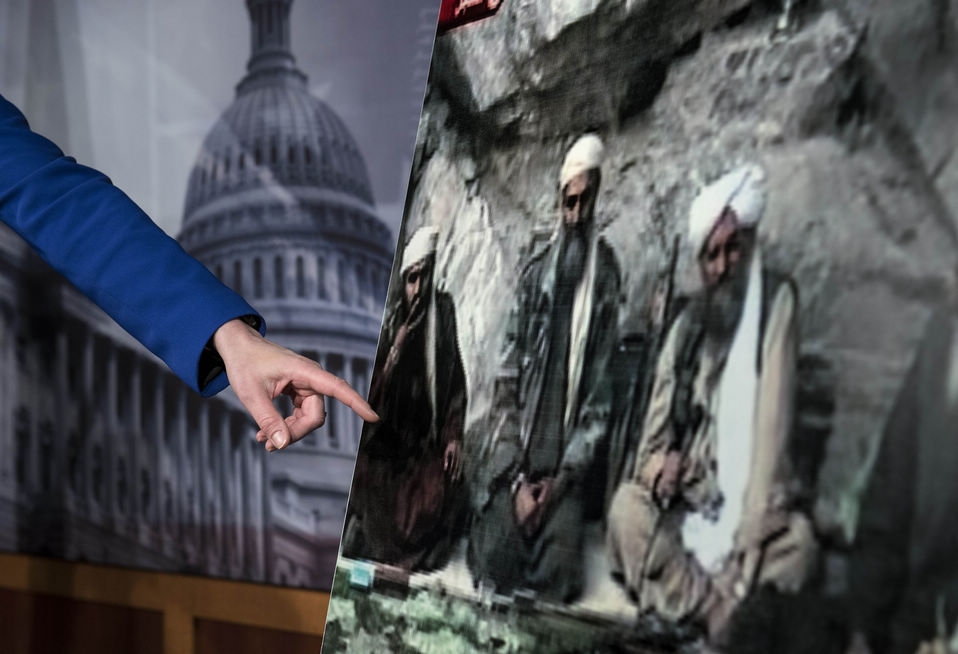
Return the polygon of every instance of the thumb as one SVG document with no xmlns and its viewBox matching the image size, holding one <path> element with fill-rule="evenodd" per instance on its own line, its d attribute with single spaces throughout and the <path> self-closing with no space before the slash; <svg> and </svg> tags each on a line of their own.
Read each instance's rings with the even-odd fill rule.
<svg viewBox="0 0 958 654">
<path fill-rule="evenodd" d="M 287 424 L 273 403 L 265 389 L 259 388 L 239 390 L 234 388 L 238 398 L 256 422 L 261 432 L 273 445 L 277 449 L 281 449 L 290 443 L 291 439 Z"/>
</svg>

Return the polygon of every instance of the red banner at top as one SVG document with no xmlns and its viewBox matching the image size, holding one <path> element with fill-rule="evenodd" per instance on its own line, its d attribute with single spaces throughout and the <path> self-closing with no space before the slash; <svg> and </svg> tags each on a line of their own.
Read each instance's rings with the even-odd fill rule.
<svg viewBox="0 0 958 654">
<path fill-rule="evenodd" d="M 439 23 L 438 32 L 442 33 L 459 26 L 488 17 L 497 12 L 504 0 L 442 0 L 439 15 Z"/>
</svg>

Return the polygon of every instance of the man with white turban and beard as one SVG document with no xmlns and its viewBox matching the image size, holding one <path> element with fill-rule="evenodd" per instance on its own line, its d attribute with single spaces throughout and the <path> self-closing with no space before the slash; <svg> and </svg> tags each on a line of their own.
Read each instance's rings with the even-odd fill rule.
<svg viewBox="0 0 958 654">
<path fill-rule="evenodd" d="M 696 623 L 706 629 L 711 642 L 720 646 L 735 608 L 757 589 L 797 593 L 811 575 L 818 558 L 811 521 L 797 503 L 796 482 L 789 460 L 789 441 L 795 402 L 798 298 L 793 280 L 765 269 L 756 232 L 766 202 L 765 173 L 759 165 L 742 165 L 704 189 L 690 208 L 689 241 L 703 285 L 702 292 L 676 318 L 661 349 L 633 473 L 615 492 L 607 520 L 607 538 L 613 569 L 643 613 L 652 613 L 665 620 Z"/>
<path fill-rule="evenodd" d="M 604 437 L 611 407 L 611 377 L 607 371 L 616 336 L 620 286 L 620 271 L 611 247 L 598 235 L 595 212 L 604 144 L 595 134 L 588 134 L 577 140 L 566 155 L 559 177 L 559 213 L 555 233 L 547 246 L 526 265 L 520 277 L 516 305 L 509 318 L 500 373 L 496 381 L 489 430 L 478 461 L 482 462 L 472 486 L 475 521 L 471 529 L 467 559 L 476 584 L 503 594 L 519 588 L 531 589 L 546 599 L 570 601 L 581 593 L 583 582 L 583 523 L 587 491 L 585 483 L 600 441 Z"/>
<path fill-rule="evenodd" d="M 401 296 L 389 302 L 369 396 L 370 403 L 378 408 L 380 422 L 365 425 L 354 474 L 343 551 L 346 556 L 371 559 L 410 570 L 431 570 L 445 565 L 460 531 L 466 506 L 463 478 L 462 444 L 467 401 L 465 377 L 458 340 L 455 307 L 451 296 L 436 287 L 435 268 L 438 229 L 427 225 L 416 231 L 404 249 L 401 262 Z"/>
</svg>

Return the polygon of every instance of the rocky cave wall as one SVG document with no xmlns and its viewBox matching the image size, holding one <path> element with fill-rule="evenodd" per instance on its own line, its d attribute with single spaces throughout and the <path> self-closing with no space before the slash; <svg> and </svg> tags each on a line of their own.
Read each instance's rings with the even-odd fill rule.
<svg viewBox="0 0 958 654">
<path fill-rule="evenodd" d="M 441 225 L 439 279 L 456 300 L 460 341 L 470 389 L 469 424 L 478 426 L 490 410 L 491 381 L 519 271 L 534 236 L 547 237 L 555 221 L 558 170 L 566 148 L 585 130 L 599 132 L 608 146 L 597 209 L 604 234 L 619 256 L 626 291 L 619 329 L 635 329 L 654 277 L 665 268 L 673 235 L 684 235 L 688 207 L 701 186 L 740 162 L 761 161 L 769 173 L 769 204 L 760 229 L 767 263 L 796 277 L 801 293 L 802 353 L 828 365 L 827 388 L 834 405 L 816 507 L 818 527 L 841 543 L 852 538 L 860 495 L 886 417 L 930 312 L 951 297 L 955 286 L 958 202 L 958 0 L 798 1 L 790 30 L 773 36 L 778 4 L 738 0 L 507 0 L 497 17 L 451 32 L 437 41 L 414 163 L 404 235 L 425 223 Z M 679 284 L 688 291 L 695 286 L 688 252 L 681 252 Z"/>
</svg>

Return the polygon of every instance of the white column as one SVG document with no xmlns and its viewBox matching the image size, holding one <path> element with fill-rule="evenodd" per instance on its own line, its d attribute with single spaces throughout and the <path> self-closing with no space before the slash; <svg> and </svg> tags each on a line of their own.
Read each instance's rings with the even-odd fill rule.
<svg viewBox="0 0 958 654">
<path fill-rule="evenodd" d="M 255 442 L 254 434 L 249 433 L 246 414 L 232 413 L 228 438 L 224 440 L 223 453 L 224 485 L 223 507 L 224 523 L 223 535 L 224 541 L 224 556 L 228 559 L 230 570 L 237 574 L 241 574 L 243 569 L 243 553 L 242 534 L 247 525 L 244 510 L 246 498 L 253 490 L 248 487 L 243 462 L 243 452 L 250 442 Z"/>
<path fill-rule="evenodd" d="M 85 401 L 87 410 L 81 414 L 88 418 L 78 427 L 83 437 L 85 451 L 82 456 L 83 464 L 82 475 L 83 479 L 81 495 L 90 507 L 94 501 L 93 488 L 93 456 L 97 442 L 97 431 L 99 427 L 97 417 L 97 390 L 94 384 L 95 371 L 94 362 L 93 333 L 88 330 L 84 330 L 81 343 L 82 352 L 81 359 L 82 371 L 80 377 L 79 392 Z"/>
<path fill-rule="evenodd" d="M 166 473 L 165 446 L 166 430 L 164 374 L 161 369 L 153 367 L 151 371 L 151 383 L 154 400 L 154 412 L 150 419 L 153 432 L 149 450 L 153 458 L 149 467 L 152 475 L 152 508 L 153 524 L 155 528 L 154 538 L 158 546 L 163 542 L 163 536 L 169 531 L 166 523 L 164 489 L 164 477 Z"/>
<path fill-rule="evenodd" d="M 250 575 L 246 562 L 246 539 L 251 530 L 251 525 L 247 517 L 249 497 L 255 490 L 250 486 L 246 468 L 246 451 L 251 441 L 255 444 L 255 439 L 245 430 L 245 416 L 243 422 L 229 421 L 229 431 L 224 443 L 224 467 L 227 471 L 222 487 L 224 491 L 224 501 L 223 506 L 225 547 L 231 573 L 241 575 Z"/>
<path fill-rule="evenodd" d="M 156 403 L 162 401 L 162 396 L 154 366 L 138 358 L 138 363 L 140 386 L 140 422 L 135 470 L 135 492 L 137 497 L 139 532 L 139 540 L 145 544 L 151 543 L 151 536 L 160 524 L 159 514 L 157 510 L 160 501 L 161 475 L 159 454 L 162 443 L 160 426 L 157 422 L 157 416 L 163 411 Z M 145 469 L 149 478 L 142 478 L 141 473 Z M 143 502 L 144 491 L 148 494 L 147 502 Z"/>
<path fill-rule="evenodd" d="M 356 280 L 354 267 L 348 256 L 343 256 L 343 262 L 344 288 L 348 300 L 347 305 L 355 308 L 358 304 L 358 299 L 356 291 Z"/>
<path fill-rule="evenodd" d="M 216 466 L 210 466 L 210 405 L 208 401 L 200 401 L 197 418 L 198 422 L 191 437 L 199 439 L 196 458 L 194 462 L 196 492 L 196 500 L 199 506 L 197 513 L 198 523 L 196 531 L 199 559 L 206 571 L 210 572 L 211 562 L 215 562 L 216 558 L 211 543 L 207 542 L 210 531 L 209 527 L 214 525 L 216 517 L 215 509 L 211 514 L 209 510 L 210 498 L 208 492 L 209 488 L 207 476 L 220 474 Z"/>
<path fill-rule="evenodd" d="M 126 427 L 120 437 L 126 442 L 127 492 L 129 497 L 127 504 L 129 513 L 127 517 L 128 522 L 137 534 L 144 523 L 144 516 L 139 489 L 138 477 L 139 473 L 138 460 L 143 441 L 142 434 L 143 421 L 142 414 L 142 374 L 139 358 L 131 352 L 129 356 L 129 368 L 128 391 L 126 400 L 129 404 L 125 414 L 127 418 Z"/>
<path fill-rule="evenodd" d="M 182 386 L 178 386 L 177 394 L 178 436 L 178 447 L 175 455 L 179 478 L 181 493 L 180 501 L 181 509 L 179 522 L 181 543 L 185 551 L 187 561 L 195 564 L 197 555 L 195 532 L 197 515 L 196 506 L 197 491 L 195 483 L 194 465 L 195 447 L 193 429 L 194 425 L 190 424 L 187 390 Z"/>
<path fill-rule="evenodd" d="M 217 551 L 226 571 L 230 569 L 230 549 L 228 545 L 229 540 L 226 531 L 232 520 L 233 513 L 230 501 L 231 483 L 236 471 L 225 469 L 229 460 L 228 455 L 232 440 L 231 412 L 226 408 L 219 419 L 219 437 L 216 450 L 217 464 L 220 473 L 216 478 L 216 489 L 219 519 L 216 526 L 219 539 Z"/>
<path fill-rule="evenodd" d="M 340 257 L 338 253 L 334 255 L 331 253 L 326 262 L 327 266 L 327 280 L 330 300 L 335 303 L 344 304 L 344 298 L 341 292 L 342 288 L 340 281 Z"/>
<path fill-rule="evenodd" d="M 178 385 L 173 389 L 175 406 L 172 424 L 168 424 L 167 428 L 172 430 L 172 447 L 169 453 L 170 459 L 174 497 L 174 534 L 181 546 L 185 544 L 186 538 L 186 528 L 188 512 L 187 499 L 187 488 L 189 481 L 187 458 L 188 454 L 187 444 L 187 437 L 186 394 L 185 389 Z"/>
<path fill-rule="evenodd" d="M 314 297 L 323 301 L 329 301 L 331 297 L 329 283 L 330 257 L 328 252 L 324 250 L 319 253 L 314 259 L 314 264 L 316 267 L 316 293 Z M 322 266 L 320 269 L 320 256 L 322 259 Z M 322 296 L 320 295 L 321 291 L 322 288 Z"/>
<path fill-rule="evenodd" d="M 27 432 L 26 442 L 17 435 L 14 436 L 19 440 L 18 447 L 24 447 L 26 451 L 25 463 L 24 486 L 28 493 L 35 493 L 39 485 L 39 475 L 37 463 L 39 452 L 39 446 L 36 427 L 39 404 L 37 400 L 37 384 L 35 380 L 27 377 L 22 369 L 18 369 L 18 385 L 27 390 L 22 396 L 21 406 L 25 407 L 27 418 L 25 427 Z M 25 349 L 22 356 L 26 357 L 27 364 L 26 369 L 34 368 L 38 363 L 36 355 L 36 349 L 31 341 L 24 343 Z"/>
<path fill-rule="evenodd" d="M 105 361 L 106 367 L 105 371 L 106 383 L 103 391 L 106 395 L 106 401 L 100 405 L 104 411 L 103 422 L 102 444 L 104 455 L 104 468 L 105 466 L 103 505 L 106 509 L 106 516 L 108 520 L 118 515 L 117 495 L 116 491 L 118 454 L 120 450 L 117 413 L 118 405 L 117 400 L 118 378 L 116 349 L 110 341 L 106 341 Z"/>
<path fill-rule="evenodd" d="M 318 277 L 318 255 L 314 250 L 303 254 L 305 284 L 306 298 L 311 301 L 315 301 L 319 298 Z"/>
<path fill-rule="evenodd" d="M 246 476 L 245 491 L 249 500 L 245 507 L 244 522 L 247 526 L 246 532 L 250 539 L 245 546 L 252 549 L 251 555 L 246 558 L 251 559 L 253 577 L 260 581 L 268 581 L 267 559 L 270 555 L 271 547 L 268 538 L 267 530 L 270 522 L 270 498 L 268 484 L 267 462 L 260 444 L 256 443 L 254 439 L 246 438 L 243 447 Z"/>
<path fill-rule="evenodd" d="M 54 345 L 54 357 L 53 361 L 54 373 L 54 402 L 58 402 L 56 417 L 63 422 L 56 425 L 57 432 L 54 436 L 53 450 L 52 454 L 54 458 L 52 469 L 53 474 L 52 485 L 53 492 L 58 493 L 61 498 L 66 498 L 68 494 L 69 482 L 68 478 L 69 474 L 67 462 L 68 452 L 68 440 L 71 424 L 71 406 L 68 379 L 68 346 L 67 333 L 61 326 L 57 326 Z"/>
<path fill-rule="evenodd" d="M 364 308 L 369 312 L 374 312 L 377 304 L 375 290 L 376 268 L 375 261 L 371 259 L 365 259 L 363 263 L 364 279 L 364 295 L 365 301 Z"/>
<path fill-rule="evenodd" d="M 293 250 L 286 250 L 283 260 L 283 268 L 285 275 L 285 296 L 288 298 L 297 298 L 296 275 L 296 252 Z M 284 161 L 286 153 L 281 149 L 280 154 Z"/>
</svg>

